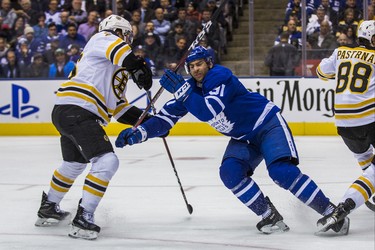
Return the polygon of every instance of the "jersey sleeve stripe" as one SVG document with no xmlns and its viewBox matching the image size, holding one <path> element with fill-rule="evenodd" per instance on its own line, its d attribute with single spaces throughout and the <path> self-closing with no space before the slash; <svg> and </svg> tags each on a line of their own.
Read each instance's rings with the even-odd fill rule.
<svg viewBox="0 0 375 250">
<path fill-rule="evenodd" d="M 116 53 L 113 63 L 120 66 L 122 65 L 122 62 L 125 58 L 130 52 L 130 46 L 126 44 L 126 45 L 121 47 Z"/>
<path fill-rule="evenodd" d="M 318 77 L 323 80 L 326 81 L 330 79 L 335 79 L 335 74 L 324 74 L 321 70 L 320 65 L 319 65 L 316 70 Z"/>
<path fill-rule="evenodd" d="M 106 51 L 106 57 L 109 61 L 110 60 L 110 56 L 112 51 L 114 47 L 123 42 L 123 40 L 119 38 L 109 46 L 108 47 Z"/>
</svg>

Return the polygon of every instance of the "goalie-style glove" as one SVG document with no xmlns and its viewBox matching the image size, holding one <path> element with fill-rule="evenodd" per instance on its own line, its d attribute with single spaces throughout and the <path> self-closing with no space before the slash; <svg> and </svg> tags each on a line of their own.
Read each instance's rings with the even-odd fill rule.
<svg viewBox="0 0 375 250">
<path fill-rule="evenodd" d="M 120 132 L 115 142 L 115 146 L 119 148 L 122 148 L 127 145 L 131 145 L 143 142 L 143 141 L 147 140 L 147 132 L 142 126 L 138 126 L 137 129 L 133 130 L 133 128 L 128 128 Z"/>
<path fill-rule="evenodd" d="M 126 58 L 123 63 L 123 67 L 125 67 L 127 71 L 131 74 L 133 80 L 141 90 L 143 87 L 146 91 L 150 89 L 152 86 L 152 73 L 151 69 L 147 66 L 147 64 L 144 59 L 138 56 L 136 56 L 132 53 L 130 53 Z"/>
<path fill-rule="evenodd" d="M 171 70 L 165 70 L 165 74 L 161 77 L 160 82 L 161 86 L 169 92 L 173 94 L 174 94 L 176 100 L 179 101 L 183 101 L 188 97 L 192 90 L 191 85 L 187 82 L 186 82 L 182 76 L 176 73 Z"/>
</svg>

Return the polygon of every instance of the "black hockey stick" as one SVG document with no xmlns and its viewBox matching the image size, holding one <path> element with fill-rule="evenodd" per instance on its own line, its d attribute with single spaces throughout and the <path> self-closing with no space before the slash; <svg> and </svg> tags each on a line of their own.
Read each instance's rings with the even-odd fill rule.
<svg viewBox="0 0 375 250">
<path fill-rule="evenodd" d="M 177 72 L 180 67 L 184 62 L 186 58 L 192 49 L 196 48 L 195 47 L 203 37 L 209 30 L 212 24 L 217 18 L 224 7 L 228 0 L 222 0 L 219 7 L 216 10 L 213 14 L 210 21 L 206 23 L 202 30 L 197 36 L 196 38 L 189 47 L 182 58 L 180 60 L 176 67 L 175 66 L 174 72 Z M 150 100 L 149 104 L 147 106 L 143 112 L 134 126 L 134 128 L 138 127 L 142 122 L 150 109 L 155 103 L 162 93 L 164 89 L 165 88 L 161 87 L 159 89 L 154 96 L 154 98 Z"/>
<path fill-rule="evenodd" d="M 168 145 L 166 140 L 165 137 L 162 137 L 163 142 L 169 158 L 171 164 L 178 182 L 182 195 L 188 210 L 189 214 L 192 214 L 193 210 L 193 208 L 188 202 L 181 182 L 176 168 Z M 152 100 L 150 91 L 146 91 L 149 101 L 151 101 Z M 153 104 L 151 107 L 153 111 L 154 114 L 156 114 L 156 110 Z"/>
</svg>

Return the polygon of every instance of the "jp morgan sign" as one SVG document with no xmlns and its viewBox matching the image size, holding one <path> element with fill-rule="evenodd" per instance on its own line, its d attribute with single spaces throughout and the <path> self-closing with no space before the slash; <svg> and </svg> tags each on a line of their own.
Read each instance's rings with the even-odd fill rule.
<svg viewBox="0 0 375 250">
<path fill-rule="evenodd" d="M 300 78 L 290 79 L 264 78 L 246 79 L 241 79 L 241 80 L 249 90 L 260 93 L 281 108 L 281 113 L 286 117 L 288 121 L 295 122 L 305 121 L 312 122 L 333 122 L 334 112 L 334 95 L 335 81 L 324 82 L 316 78 Z"/>
</svg>

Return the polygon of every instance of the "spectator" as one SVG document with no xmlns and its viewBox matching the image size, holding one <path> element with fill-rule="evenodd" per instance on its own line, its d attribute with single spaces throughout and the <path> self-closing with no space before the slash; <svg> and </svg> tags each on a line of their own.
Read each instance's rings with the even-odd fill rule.
<svg viewBox="0 0 375 250">
<path fill-rule="evenodd" d="M 138 45 L 133 49 L 133 53 L 137 56 L 138 56 L 144 59 L 147 64 L 147 65 L 151 70 L 153 76 L 157 76 L 157 72 L 156 70 L 155 63 L 150 59 L 146 53 L 144 46 L 140 45 Z"/>
<path fill-rule="evenodd" d="M 73 44 L 68 47 L 67 57 L 68 55 L 68 60 L 73 62 L 76 63 L 79 59 L 81 55 L 80 55 L 82 51 L 81 50 L 78 45 L 74 44 Z"/>
<path fill-rule="evenodd" d="M 162 48 L 164 48 L 165 40 L 166 40 L 166 36 L 171 29 L 171 23 L 167 20 L 164 19 L 163 9 L 161 8 L 157 8 L 155 11 L 155 19 L 151 19 L 154 24 L 155 33 L 160 37 Z"/>
<path fill-rule="evenodd" d="M 14 24 L 17 18 L 17 16 L 16 12 L 12 9 L 10 0 L 3 0 L 1 1 L 0 16 L 4 17 L 3 18 L 3 24 L 6 24 L 10 27 L 8 28 L 13 28 L 14 26 Z"/>
<path fill-rule="evenodd" d="M 67 11 L 62 11 L 60 14 L 60 24 L 56 24 L 57 26 L 57 30 L 58 34 L 63 35 L 67 35 L 68 25 L 72 23 L 69 19 L 69 12 Z"/>
<path fill-rule="evenodd" d="M 356 30 L 353 30 L 355 29 L 351 26 L 349 26 L 342 32 L 347 35 L 348 41 L 348 45 L 356 46 L 358 45 L 357 42 Z"/>
<path fill-rule="evenodd" d="M 37 18 L 38 22 L 36 25 L 32 26 L 34 30 L 34 37 L 42 39 L 44 37 L 48 34 L 48 28 L 46 22 L 46 18 L 44 13 L 39 13 L 38 15 L 37 13 Z"/>
<path fill-rule="evenodd" d="M 24 31 L 24 36 L 23 34 L 22 39 L 26 39 L 27 43 L 29 44 L 29 48 L 30 48 L 33 54 L 37 52 L 42 53 L 43 53 L 45 49 L 45 45 L 43 41 L 34 37 L 34 31 L 32 27 L 26 27 Z"/>
<path fill-rule="evenodd" d="M 112 1 L 102 0 L 86 0 L 85 3 L 86 8 L 85 8 L 87 12 L 93 11 L 93 10 L 97 11 L 101 19 L 101 20 L 108 16 L 112 14 L 112 6 Z M 108 11 L 111 11 L 111 13 L 108 15 L 104 14 Z"/>
<path fill-rule="evenodd" d="M 3 18 L 0 14 L 0 37 L 4 37 L 7 41 L 7 42 L 11 41 L 11 30 L 9 25 L 8 24 L 4 24 L 3 22 Z"/>
<path fill-rule="evenodd" d="M 355 21 L 360 21 L 363 17 L 363 15 L 361 5 L 357 5 L 357 4 L 356 0 L 346 0 L 345 5 L 340 8 L 339 13 L 339 20 L 344 20 L 346 15 L 346 10 L 350 8 L 353 9 L 354 12 L 353 17 Z"/>
<path fill-rule="evenodd" d="M 97 32 L 98 28 L 98 21 L 97 23 L 98 17 L 98 12 L 96 11 L 90 11 L 88 17 L 87 16 L 87 21 L 86 23 L 82 23 L 78 28 L 78 34 L 80 34 L 85 38 L 86 42 L 90 39 L 92 35 L 93 35 Z"/>
<path fill-rule="evenodd" d="M 164 18 L 166 20 L 172 23 L 173 21 L 177 19 L 177 8 L 176 8 L 172 5 L 171 4 L 170 0 L 160 0 L 160 5 L 163 10 Z"/>
<path fill-rule="evenodd" d="M 5 38 L 1 36 L 0 37 L 0 63 L 2 59 L 5 58 L 6 54 L 8 51 L 10 47 L 8 43 L 7 42 L 6 38 Z"/>
<path fill-rule="evenodd" d="M 79 46 L 81 50 L 82 49 L 83 49 L 86 44 L 86 42 L 85 38 L 81 35 L 77 33 L 77 28 L 75 24 L 74 23 L 70 23 L 68 26 L 67 35 L 63 36 L 62 37 L 60 41 L 59 47 L 65 50 L 65 51 L 68 50 L 68 46 L 72 44 L 75 44 Z"/>
<path fill-rule="evenodd" d="M 17 63 L 21 70 L 21 77 L 24 77 L 24 72 L 23 72 L 26 67 L 31 64 L 33 53 L 29 47 L 29 45 L 26 39 L 22 38 L 19 42 L 17 48 L 15 52 Z"/>
<path fill-rule="evenodd" d="M 368 16 L 367 20 L 375 20 L 375 0 L 372 0 L 372 4 L 368 6 Z"/>
<path fill-rule="evenodd" d="M 2 60 L 1 64 L 2 70 L 1 69 L 2 75 L 1 77 L 6 78 L 19 78 L 21 75 L 21 70 L 17 63 L 17 61 L 15 53 L 13 50 L 9 50 L 6 54 L 6 57 Z"/>
<path fill-rule="evenodd" d="M 296 47 L 288 43 L 289 38 L 289 34 L 287 32 L 283 32 L 280 36 L 280 43 L 272 47 L 268 52 L 265 60 L 265 64 L 270 70 L 270 76 L 294 76 L 295 74 L 294 69 L 298 66 L 300 57 L 298 51 Z"/>
<path fill-rule="evenodd" d="M 120 0 L 116 0 L 117 12 L 117 14 L 125 19 L 130 22 L 131 20 L 132 15 L 131 12 L 130 12 L 123 7 L 123 2 Z"/>
<path fill-rule="evenodd" d="M 186 10 L 186 20 L 188 20 L 196 24 L 196 25 L 201 22 L 202 15 L 201 14 L 198 10 L 198 4 L 193 2 L 189 2 L 189 3 Z"/>
<path fill-rule="evenodd" d="M 321 24 L 320 31 L 311 35 L 308 39 L 308 47 L 312 50 L 311 53 L 311 57 L 309 58 L 316 59 L 321 59 L 329 56 L 336 47 L 337 47 L 336 40 L 335 36 L 331 34 L 331 30 L 328 21 L 323 21 Z"/>
<path fill-rule="evenodd" d="M 184 37 L 186 38 L 188 43 L 190 43 L 190 40 L 187 35 L 183 28 L 182 24 L 178 23 L 174 26 L 174 30 L 169 32 L 166 39 L 165 48 L 165 53 L 170 56 L 173 55 L 173 54 L 176 49 L 176 44 L 178 39 L 183 36 Z"/>
<path fill-rule="evenodd" d="M 294 46 L 298 49 L 301 48 L 302 44 L 302 33 L 299 31 L 297 31 L 296 22 L 293 20 L 289 20 L 289 21 L 287 24 L 288 29 L 285 31 L 289 34 L 289 38 L 288 43 L 293 45 Z M 276 45 L 280 43 L 280 34 L 276 39 L 274 43 L 274 45 Z"/>
<path fill-rule="evenodd" d="M 187 10 L 184 8 L 180 8 L 178 11 L 178 15 L 176 20 L 172 22 L 171 29 L 173 30 L 175 25 L 178 23 L 183 25 L 183 30 L 184 30 L 186 34 L 194 34 L 196 30 L 197 27 L 200 26 L 201 20 L 201 18 L 199 22 L 195 22 L 187 19 Z"/>
<path fill-rule="evenodd" d="M 61 24 L 61 20 L 60 15 L 61 13 L 58 8 L 58 4 L 59 4 L 58 0 L 50 0 L 48 5 L 48 9 L 45 13 L 46 18 L 46 22 L 47 24 L 53 22 L 57 24 L 57 25 Z"/>
<path fill-rule="evenodd" d="M 162 69 L 163 63 L 164 58 L 160 55 L 162 55 L 162 50 L 161 46 L 157 43 L 157 38 L 156 40 L 157 35 L 150 32 L 146 34 L 146 35 L 143 43 L 145 51 L 148 56 L 155 64 L 156 69 L 157 71 Z"/>
<path fill-rule="evenodd" d="M 32 0 L 31 3 L 31 8 L 37 12 L 38 13 L 43 12 L 43 13 L 47 11 L 48 11 L 49 0 Z"/>
<path fill-rule="evenodd" d="M 140 7 L 139 0 L 122 0 L 122 4 L 124 9 L 132 13 Z"/>
<path fill-rule="evenodd" d="M 285 15 L 285 23 L 287 23 L 290 19 L 289 15 L 293 12 L 297 14 L 299 20 L 301 20 L 302 16 L 302 7 L 301 0 L 289 0 L 289 1 L 286 8 Z M 309 19 L 313 13 L 315 8 L 314 7 L 313 0 L 309 0 L 307 1 L 306 2 L 306 11 L 307 19 Z"/>
<path fill-rule="evenodd" d="M 346 46 L 348 43 L 349 42 L 348 39 L 347 35 L 344 33 L 342 33 L 338 36 L 337 41 L 338 46 Z"/>
<path fill-rule="evenodd" d="M 82 0 L 72 0 L 72 7 L 69 11 L 69 21 L 76 24 L 77 26 L 77 27 L 81 24 L 87 21 L 87 13 L 86 11 L 82 9 Z"/>
<path fill-rule="evenodd" d="M 320 26 L 321 22 L 325 20 L 329 22 L 329 23 L 332 28 L 332 24 L 329 19 L 325 12 L 325 9 L 321 6 L 316 10 L 316 14 L 312 14 L 311 19 L 310 17 L 309 22 L 307 25 L 306 32 L 308 36 L 320 30 Z"/>
<path fill-rule="evenodd" d="M 338 21 L 338 15 L 339 7 L 335 7 L 334 1 L 331 0 L 321 0 L 321 7 L 323 7 L 325 11 L 325 12 L 332 24 L 332 28 L 334 35 L 336 32 Z M 330 2 L 332 1 L 332 3 Z"/>
<path fill-rule="evenodd" d="M 175 45 L 172 50 L 171 48 L 169 55 L 168 56 L 168 60 L 179 62 L 183 57 L 185 54 L 188 48 L 187 43 L 187 38 L 184 36 L 179 36 L 177 39 L 176 43 L 175 41 Z"/>
<path fill-rule="evenodd" d="M 130 24 L 133 26 L 137 26 L 138 33 L 139 35 L 143 34 L 145 27 L 145 23 L 141 22 L 141 13 L 139 9 L 132 11 L 132 20 L 131 18 Z"/>
<path fill-rule="evenodd" d="M 217 22 L 213 22 L 210 27 L 209 32 L 207 32 L 208 41 L 208 45 L 212 47 L 213 49 L 219 53 L 220 53 L 220 44 L 221 46 L 220 39 L 220 31 L 219 26 Z M 200 26 L 203 27 L 205 26 L 207 22 L 211 21 L 212 12 L 209 9 L 205 8 L 202 13 L 202 20 Z"/>
<path fill-rule="evenodd" d="M 159 35 L 157 35 L 154 29 L 154 23 L 150 21 L 151 22 L 147 22 L 145 26 L 144 33 L 142 35 L 142 41 L 144 41 L 146 37 L 149 33 L 152 33 L 154 38 L 155 38 L 157 43 L 159 46 L 160 48 L 161 44 L 161 41 Z"/>
<path fill-rule="evenodd" d="M 338 24 L 337 32 L 336 36 L 339 34 L 337 33 L 341 33 L 345 30 L 350 26 L 351 26 L 356 32 L 359 24 L 355 19 L 354 14 L 354 10 L 351 8 L 349 8 L 345 10 L 343 20 L 340 20 Z"/>
<path fill-rule="evenodd" d="M 24 35 L 24 31 L 26 26 L 25 23 L 24 18 L 20 17 L 17 17 L 12 25 L 10 32 L 11 41 L 9 42 L 11 47 L 14 49 L 15 49 L 18 42 L 18 39 Z"/>
<path fill-rule="evenodd" d="M 44 58 L 44 61 L 47 62 L 48 65 L 55 63 L 55 52 L 59 47 L 59 40 L 53 40 L 50 42 L 50 46 L 48 46 L 43 54 Z"/>
<path fill-rule="evenodd" d="M 56 24 L 52 22 L 53 23 L 48 24 L 48 31 L 47 35 L 46 35 L 41 39 L 44 44 L 46 48 L 46 49 L 50 48 L 51 44 L 51 42 L 59 39 L 60 37 L 60 36 L 57 32 L 57 26 Z"/>
<path fill-rule="evenodd" d="M 71 71 L 74 69 L 75 65 L 73 62 L 67 60 L 66 58 L 65 51 L 62 49 L 57 49 L 55 52 L 55 63 L 51 64 L 49 70 L 49 76 L 50 78 L 59 77 L 68 77 Z"/>
<path fill-rule="evenodd" d="M 47 63 L 43 61 L 43 55 L 40 53 L 35 53 L 32 59 L 32 63 L 25 68 L 25 73 L 23 77 L 34 78 L 47 78 L 49 73 L 49 67 Z"/>
<path fill-rule="evenodd" d="M 217 64 L 221 64 L 220 63 L 219 57 L 213 48 L 208 45 L 208 41 L 207 36 L 203 36 L 201 40 L 199 41 L 198 45 L 201 46 L 202 46 L 207 49 L 208 52 L 211 56 L 213 65 Z"/>
<path fill-rule="evenodd" d="M 25 22 L 31 26 L 32 26 L 36 25 L 38 22 L 37 16 L 38 12 L 32 8 L 31 1 L 29 0 L 20 0 L 21 9 L 17 10 L 16 13 L 18 16 L 22 16 L 27 21 Z"/>
<path fill-rule="evenodd" d="M 140 0 L 141 5 L 140 3 L 141 20 L 144 23 L 146 23 L 154 19 L 154 10 L 149 7 L 150 5 L 150 0 Z"/>
</svg>

